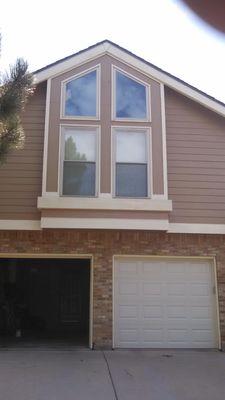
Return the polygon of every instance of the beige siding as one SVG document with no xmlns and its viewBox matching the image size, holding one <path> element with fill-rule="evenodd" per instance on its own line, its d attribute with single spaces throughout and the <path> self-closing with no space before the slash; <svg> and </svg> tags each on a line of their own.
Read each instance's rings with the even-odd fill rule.
<svg viewBox="0 0 225 400">
<path fill-rule="evenodd" d="M 27 105 L 22 117 L 22 121 L 26 136 L 25 145 L 23 149 L 12 152 L 7 159 L 7 163 L 0 167 L 0 219 L 29 219 L 36 220 L 40 218 L 40 214 L 37 209 L 37 197 L 41 195 L 42 175 L 43 151 L 44 132 L 45 110 L 46 84 L 45 83 L 38 86 L 35 93 Z"/>
<path fill-rule="evenodd" d="M 225 119 L 204 108 L 185 97 L 167 88 L 165 94 L 166 108 L 166 116 L 168 171 L 168 177 L 169 197 L 173 202 L 173 211 L 170 216 L 170 222 L 189 223 L 225 223 Z"/>
</svg>

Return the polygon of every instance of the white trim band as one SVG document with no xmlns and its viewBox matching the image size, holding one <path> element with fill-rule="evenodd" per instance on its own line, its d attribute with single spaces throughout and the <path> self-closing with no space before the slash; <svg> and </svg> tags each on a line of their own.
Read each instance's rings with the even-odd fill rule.
<svg viewBox="0 0 225 400">
<path fill-rule="evenodd" d="M 41 217 L 41 228 L 46 228 L 69 229 L 110 229 L 133 230 L 155 230 L 168 231 L 168 220 L 155 220 L 129 219 L 102 218 L 61 218 L 45 217 Z"/>
<path fill-rule="evenodd" d="M 145 230 L 149 231 L 154 230 L 165 231 L 168 233 L 200 234 L 218 234 L 225 235 L 225 224 L 196 224 L 174 223 L 170 223 L 165 219 L 161 220 L 155 219 L 142 219 L 98 218 L 65 218 L 43 217 L 41 221 L 35 220 L 0 220 L 0 230 L 40 230 L 43 228 L 51 228 L 58 229 L 62 228 L 67 229 L 118 229 Z"/>
<path fill-rule="evenodd" d="M 40 220 L 0 220 L 0 230 L 40 230 L 41 228 Z"/>
<path fill-rule="evenodd" d="M 38 209 L 70 209 L 77 210 L 75 209 L 104 210 L 117 210 L 148 211 L 159 211 L 165 212 L 172 211 L 172 200 L 154 200 L 146 198 L 147 199 L 135 199 L 109 198 L 105 197 L 93 198 L 66 197 L 65 197 L 44 196 L 38 198 Z"/>
<path fill-rule="evenodd" d="M 225 224 L 196 224 L 174 223 L 170 223 L 169 226 L 168 233 L 181 233 L 200 234 L 225 234 Z"/>
</svg>

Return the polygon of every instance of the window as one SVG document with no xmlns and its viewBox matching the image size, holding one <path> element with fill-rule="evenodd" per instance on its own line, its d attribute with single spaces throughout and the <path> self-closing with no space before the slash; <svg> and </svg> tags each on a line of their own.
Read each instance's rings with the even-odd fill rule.
<svg viewBox="0 0 225 400">
<path fill-rule="evenodd" d="M 148 185 L 149 177 L 148 179 L 149 173 L 148 153 L 149 142 L 147 134 L 148 130 L 147 129 L 125 128 L 115 128 L 114 134 L 115 162 L 115 195 L 119 197 L 147 197 L 150 191 Z"/>
<path fill-rule="evenodd" d="M 63 137 L 63 171 L 62 194 L 72 196 L 96 196 L 96 171 L 97 149 L 97 128 L 87 127 L 64 127 L 62 131 Z"/>
<path fill-rule="evenodd" d="M 149 87 L 147 84 L 141 83 L 137 80 L 133 79 L 129 76 L 116 70 L 114 72 L 114 114 L 113 119 L 130 120 L 137 120 L 144 121 L 149 120 Z"/>
<path fill-rule="evenodd" d="M 71 80 L 71 79 L 63 84 L 63 116 L 67 118 L 89 118 L 93 119 L 97 118 L 99 113 L 98 110 L 99 107 L 98 102 L 98 94 L 99 90 L 98 86 L 98 69 L 96 69 L 78 76 Z"/>
</svg>

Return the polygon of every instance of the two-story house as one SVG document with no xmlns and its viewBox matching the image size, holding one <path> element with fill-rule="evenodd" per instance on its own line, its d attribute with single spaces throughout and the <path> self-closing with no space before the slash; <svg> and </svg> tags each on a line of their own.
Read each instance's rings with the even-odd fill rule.
<svg viewBox="0 0 225 400">
<path fill-rule="evenodd" d="M 11 305 L 17 326 L 11 331 L 21 339 L 31 337 L 74 339 L 76 343 L 117 348 L 225 348 L 225 105 L 113 43 L 104 41 L 35 72 L 37 88 L 23 115 L 23 124 L 26 134 L 25 148 L 12 153 L 4 166 L 0 168 L 0 282 L 3 301 Z M 4 334 L 10 336 L 9 327 L 2 322 Z"/>
</svg>

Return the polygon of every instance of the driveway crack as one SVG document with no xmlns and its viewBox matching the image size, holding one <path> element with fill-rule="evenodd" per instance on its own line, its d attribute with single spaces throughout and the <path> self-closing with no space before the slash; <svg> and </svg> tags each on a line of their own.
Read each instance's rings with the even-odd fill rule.
<svg viewBox="0 0 225 400">
<path fill-rule="evenodd" d="M 114 393 L 115 397 L 116 400 L 119 400 L 119 397 L 118 397 L 115 385 L 113 379 L 110 368 L 109 363 L 106 356 L 104 351 L 102 350 L 103 357 L 107 366 L 108 372 L 110 378 Z"/>
</svg>

